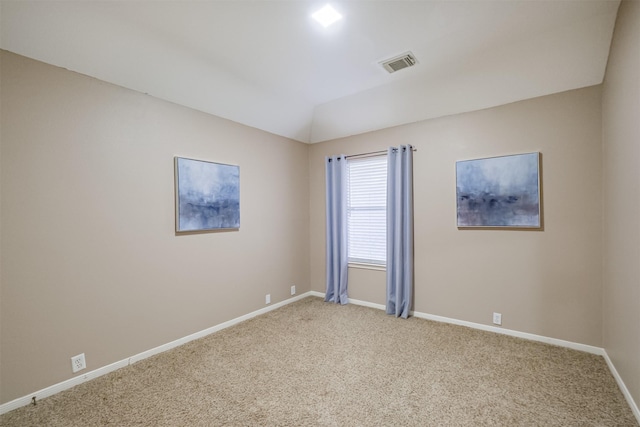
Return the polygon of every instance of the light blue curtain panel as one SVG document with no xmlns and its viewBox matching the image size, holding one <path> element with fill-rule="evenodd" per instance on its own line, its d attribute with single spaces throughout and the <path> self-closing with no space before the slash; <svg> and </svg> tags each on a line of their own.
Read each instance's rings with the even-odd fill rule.
<svg viewBox="0 0 640 427">
<path fill-rule="evenodd" d="M 326 167 L 326 288 L 325 301 L 343 304 L 348 304 L 347 287 L 348 278 L 347 211 L 347 180 L 346 157 L 342 155 L 325 158 Z"/>
<path fill-rule="evenodd" d="M 386 312 L 397 317 L 407 318 L 411 307 L 414 271 L 413 215 L 413 147 L 409 145 L 396 148 L 392 147 L 388 149 L 387 193 L 387 292 Z"/>
</svg>

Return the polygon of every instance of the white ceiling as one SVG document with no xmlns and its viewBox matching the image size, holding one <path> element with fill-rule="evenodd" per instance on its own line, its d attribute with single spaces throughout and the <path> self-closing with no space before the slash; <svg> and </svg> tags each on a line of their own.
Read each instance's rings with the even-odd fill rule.
<svg viewBox="0 0 640 427">
<path fill-rule="evenodd" d="M 325 30 L 309 16 L 327 2 L 314 0 L 152 1 L 1 1 L 1 48 L 10 51 L 280 135 L 304 142 L 317 142 L 421 120 L 483 108 L 602 83 L 619 0 L 447 1 L 392 0 L 329 1 L 345 18 Z M 378 62 L 411 50 L 419 60 L 419 65 L 389 75 Z"/>
</svg>

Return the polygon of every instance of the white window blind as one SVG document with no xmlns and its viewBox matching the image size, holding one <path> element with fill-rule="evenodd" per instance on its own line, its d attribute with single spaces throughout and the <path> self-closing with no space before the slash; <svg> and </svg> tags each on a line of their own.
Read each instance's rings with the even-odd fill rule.
<svg viewBox="0 0 640 427">
<path fill-rule="evenodd" d="M 386 264 L 386 203 L 387 181 L 387 155 L 349 159 L 347 163 L 347 190 L 348 238 L 349 262 L 384 265 Z"/>
</svg>

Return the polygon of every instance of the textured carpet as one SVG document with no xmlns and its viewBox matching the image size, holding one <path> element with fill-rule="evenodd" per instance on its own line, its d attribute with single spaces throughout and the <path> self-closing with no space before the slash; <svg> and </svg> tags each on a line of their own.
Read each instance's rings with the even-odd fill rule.
<svg viewBox="0 0 640 427">
<path fill-rule="evenodd" d="M 127 367 L 1 416 L 0 425 L 6 426 L 392 426 L 637 426 L 635 418 L 601 357 L 568 349 L 467 328 L 412 318 L 404 320 L 385 315 L 382 311 L 353 305 L 338 306 L 310 297 Z"/>
</svg>

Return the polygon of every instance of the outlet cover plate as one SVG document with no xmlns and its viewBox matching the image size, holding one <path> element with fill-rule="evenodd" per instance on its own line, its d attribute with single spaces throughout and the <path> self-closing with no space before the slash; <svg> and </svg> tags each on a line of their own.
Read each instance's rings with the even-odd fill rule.
<svg viewBox="0 0 640 427">
<path fill-rule="evenodd" d="M 265 304 L 270 304 L 271 302 L 271 298 L 270 294 L 266 294 L 265 300 Z"/>
<path fill-rule="evenodd" d="M 291 295 L 295 295 L 296 293 L 296 288 L 294 284 L 292 287 L 291 285 Z"/>
<path fill-rule="evenodd" d="M 502 317 L 501 313 L 495 313 L 494 311 L 493 316 L 493 323 L 497 325 L 501 325 L 502 323 Z"/>
<path fill-rule="evenodd" d="M 83 352 L 82 354 L 75 356 L 71 358 L 72 372 L 75 373 L 86 368 L 85 354 Z"/>
</svg>

